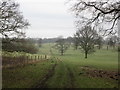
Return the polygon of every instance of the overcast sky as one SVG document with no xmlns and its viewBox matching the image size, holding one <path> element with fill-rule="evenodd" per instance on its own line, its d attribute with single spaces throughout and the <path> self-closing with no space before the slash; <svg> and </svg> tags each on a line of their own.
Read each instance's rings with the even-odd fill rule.
<svg viewBox="0 0 120 90">
<path fill-rule="evenodd" d="M 69 11 L 67 6 L 65 4 L 66 0 L 16 0 L 20 5 L 20 10 L 23 14 L 25 19 L 29 19 L 27 20 L 29 21 L 31 25 L 26 31 L 26 33 L 27 37 L 42 38 L 49 38 L 56 37 L 62 35 L 64 37 L 72 36 L 75 32 L 74 23 L 74 18 L 70 13 L 70 11 Z"/>
</svg>

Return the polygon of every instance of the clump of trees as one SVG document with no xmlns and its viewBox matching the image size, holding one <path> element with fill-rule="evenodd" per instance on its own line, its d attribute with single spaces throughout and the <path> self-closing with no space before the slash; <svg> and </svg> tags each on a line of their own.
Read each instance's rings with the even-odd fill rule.
<svg viewBox="0 0 120 90">
<path fill-rule="evenodd" d="M 38 50 L 34 44 L 30 41 L 26 39 L 21 38 L 24 37 L 25 37 L 25 33 L 23 29 L 29 28 L 27 27 L 30 25 L 28 21 L 25 19 L 24 18 L 22 14 L 19 10 L 19 4 L 12 0 L 1 0 L 0 3 L 0 33 L 2 36 L 2 50 L 12 52 L 17 51 L 31 53 L 36 53 Z M 11 36 L 14 37 L 19 37 L 17 38 L 11 38 Z"/>
<path fill-rule="evenodd" d="M 36 47 L 34 43 L 32 43 L 32 41 L 25 39 L 21 38 L 23 39 L 17 38 L 2 38 L 2 49 L 3 51 L 14 52 L 15 51 L 20 52 L 24 52 L 33 54 L 38 52 L 38 50 L 37 45 Z"/>
<path fill-rule="evenodd" d="M 118 0 L 117 0 L 113 2 L 113 0 L 80 0 L 70 0 L 68 4 L 72 5 L 71 6 L 70 10 L 72 11 L 75 16 L 76 20 L 75 23 L 76 27 L 78 30 L 74 36 L 74 45 L 76 50 L 78 47 L 79 46 L 84 50 L 85 54 L 85 58 L 87 58 L 87 54 L 93 52 L 94 50 L 94 45 L 96 45 L 100 50 L 104 42 L 103 38 L 100 35 L 106 36 L 113 35 L 115 35 L 117 31 L 118 33 L 120 21 L 120 1 Z M 114 40 L 113 37 L 108 39 L 107 45 L 114 47 L 115 47 L 116 42 L 115 39 Z M 94 29 L 93 30 L 90 26 L 94 27 Z M 98 36 L 97 33 L 97 32 L 100 32 Z M 116 27 L 118 24 L 118 28 Z M 80 29 L 81 28 L 83 29 Z"/>
<path fill-rule="evenodd" d="M 64 55 L 65 51 L 68 49 L 69 45 L 68 42 L 67 44 L 65 39 L 59 39 L 58 41 L 57 39 L 55 46 L 54 45 L 55 49 L 56 49 L 61 53 L 59 54 Z"/>
<path fill-rule="evenodd" d="M 85 58 L 87 58 L 88 54 L 89 54 L 95 51 L 94 46 L 96 42 L 96 39 L 98 36 L 97 32 L 93 29 L 92 28 L 91 26 L 85 26 L 85 27 L 77 31 L 75 35 L 74 34 L 76 40 L 77 38 L 77 42 L 79 42 L 79 44 L 78 44 L 81 48 L 81 50 L 83 50 L 85 54 Z"/>
</svg>

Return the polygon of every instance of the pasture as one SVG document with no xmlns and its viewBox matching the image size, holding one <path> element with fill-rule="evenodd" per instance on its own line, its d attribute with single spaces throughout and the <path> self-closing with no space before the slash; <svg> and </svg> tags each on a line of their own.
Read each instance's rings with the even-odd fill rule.
<svg viewBox="0 0 120 90">
<path fill-rule="evenodd" d="M 46 60 L 41 60 L 38 62 L 31 63 L 24 66 L 11 68 L 3 68 L 3 73 L 2 71 L 3 79 L 3 88 L 46 88 L 44 87 L 51 88 L 118 88 L 118 52 L 112 48 L 108 50 L 105 47 L 99 50 L 98 49 L 92 54 L 88 55 L 88 57 L 86 60 L 84 57 L 84 53 L 80 53 L 82 52 L 79 50 L 74 50 L 74 48 L 72 46 L 65 52 L 63 56 L 60 56 L 59 52 L 56 49 L 52 48 L 53 44 L 54 43 L 49 43 L 51 44 L 43 44 L 39 51 L 38 55 L 46 55 L 50 56 L 50 58 Z"/>
</svg>

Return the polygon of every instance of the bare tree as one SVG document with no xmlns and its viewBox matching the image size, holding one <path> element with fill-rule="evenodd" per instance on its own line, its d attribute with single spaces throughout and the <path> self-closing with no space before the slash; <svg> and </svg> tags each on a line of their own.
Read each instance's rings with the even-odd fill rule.
<svg viewBox="0 0 120 90">
<path fill-rule="evenodd" d="M 103 44 L 103 38 L 101 36 L 97 36 L 99 37 L 96 39 L 96 44 L 98 45 L 98 49 L 101 49 Z"/>
<path fill-rule="evenodd" d="M 68 48 L 70 46 L 68 45 L 70 44 L 66 43 L 65 39 L 60 39 L 56 41 L 55 48 L 59 51 L 62 56 Z"/>
<path fill-rule="evenodd" d="M 72 3 L 74 3 L 71 8 L 72 12 L 74 12 L 74 13 L 78 19 L 77 22 L 76 20 L 77 25 L 81 25 L 82 24 L 86 26 L 87 25 L 92 25 L 103 29 L 100 29 L 100 32 L 101 30 L 103 35 L 115 34 L 117 31 L 116 26 L 118 25 L 116 25 L 118 21 L 119 19 L 120 21 L 120 1 L 118 0 L 95 0 L 97 1 L 93 0 L 74 0 L 75 1 Z M 72 2 L 73 0 L 70 0 Z"/>
<path fill-rule="evenodd" d="M 40 48 L 42 45 L 42 39 L 40 37 L 37 41 L 37 42 Z"/>
<path fill-rule="evenodd" d="M 115 36 L 110 36 L 106 39 L 108 39 L 108 45 L 111 47 L 113 47 L 113 50 L 115 48 L 116 44 L 118 41 L 118 37 L 114 35 Z"/>
<path fill-rule="evenodd" d="M 75 34 L 74 37 L 73 42 L 75 50 L 77 50 L 79 45 L 79 40 L 77 36 Z"/>
<path fill-rule="evenodd" d="M 98 35 L 96 31 L 89 26 L 87 26 L 77 31 L 75 35 L 78 39 L 80 44 L 79 44 L 81 48 L 84 52 L 85 54 L 85 58 L 87 58 L 87 56 L 90 52 L 91 53 L 95 51 L 94 48 L 94 47 L 96 40 L 96 39 Z"/>
<path fill-rule="evenodd" d="M 3 0 L 1 1 L 0 2 L 0 34 L 2 34 L 2 36 L 8 37 L 10 35 L 19 35 L 19 36 L 23 35 L 21 36 L 25 35 L 24 31 L 21 30 L 25 28 L 26 28 L 30 25 L 26 19 L 25 20 L 22 14 L 19 10 L 19 4 L 11 0 Z"/>
</svg>

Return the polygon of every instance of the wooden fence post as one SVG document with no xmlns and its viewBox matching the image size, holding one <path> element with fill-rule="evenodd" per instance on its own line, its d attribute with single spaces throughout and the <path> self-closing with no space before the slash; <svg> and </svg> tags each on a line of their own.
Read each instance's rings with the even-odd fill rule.
<svg viewBox="0 0 120 90">
<path fill-rule="evenodd" d="M 45 60 L 47 56 L 45 54 Z"/>
<path fill-rule="evenodd" d="M 30 59 L 32 63 L 32 56 L 30 56 Z"/>
<path fill-rule="evenodd" d="M 26 58 L 26 62 L 28 65 L 29 56 L 27 56 Z"/>
<path fill-rule="evenodd" d="M 36 54 L 35 56 L 35 62 L 36 60 Z"/>
<path fill-rule="evenodd" d="M 39 61 L 39 57 L 38 55 L 38 59 Z"/>
</svg>

